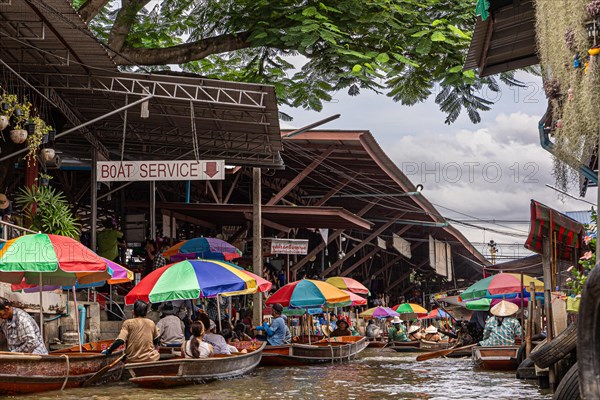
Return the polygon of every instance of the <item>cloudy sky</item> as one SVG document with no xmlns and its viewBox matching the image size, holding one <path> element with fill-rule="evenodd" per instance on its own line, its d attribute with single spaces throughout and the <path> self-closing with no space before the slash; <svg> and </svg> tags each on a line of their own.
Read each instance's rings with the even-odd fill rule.
<svg viewBox="0 0 600 400">
<path fill-rule="evenodd" d="M 282 107 L 282 111 L 294 116 L 292 123 L 284 123 L 281 127 L 301 127 L 334 114 L 342 114 L 339 119 L 324 125 L 322 129 L 368 129 L 391 158 L 415 184 L 422 183 L 425 188 L 423 192 L 443 216 L 479 226 L 475 228 L 455 224 L 484 255 L 488 255 L 487 246 L 482 244 L 492 239 L 500 244 L 500 256 L 527 255 L 522 246 L 528 231 L 529 201 L 535 199 L 561 211 L 588 210 L 591 205 L 562 196 L 544 185 L 555 185 L 552 173 L 553 161 L 551 155 L 540 147 L 537 125 L 546 108 L 546 101 L 539 78 L 523 75 L 521 79 L 529 84 L 526 89 L 504 87 L 491 111 L 482 114 L 482 123 L 473 125 L 464 114 L 451 126 L 443 124 L 445 116 L 432 100 L 413 107 L 405 107 L 384 96 L 366 92 L 355 98 L 339 92 L 332 102 L 326 104 L 320 113 Z M 591 187 L 585 200 L 596 202 L 596 189 Z M 577 188 L 571 188 L 570 193 L 576 196 L 579 192 Z M 477 220 L 496 220 L 496 223 L 483 223 Z M 508 231 L 511 235 L 500 234 Z"/>
</svg>

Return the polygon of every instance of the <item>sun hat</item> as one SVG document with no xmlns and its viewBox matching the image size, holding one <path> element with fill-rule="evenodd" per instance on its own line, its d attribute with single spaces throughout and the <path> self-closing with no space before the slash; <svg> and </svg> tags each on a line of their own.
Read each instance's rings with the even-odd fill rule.
<svg viewBox="0 0 600 400">
<path fill-rule="evenodd" d="M 427 334 L 434 334 L 438 332 L 438 330 L 435 326 L 431 325 L 425 330 L 426 335 Z"/>
<path fill-rule="evenodd" d="M 413 326 L 410 326 L 408 330 L 408 334 L 410 334 L 418 331 L 419 329 L 420 328 L 416 325 L 411 325 Z"/>
<path fill-rule="evenodd" d="M 393 324 L 401 324 L 402 322 L 400 318 L 398 317 L 400 316 L 397 316 L 393 317 L 393 318 L 391 322 Z"/>
<path fill-rule="evenodd" d="M 0 209 L 5 209 L 9 207 L 10 203 L 6 195 L 2 193 L 0 193 Z"/>
<path fill-rule="evenodd" d="M 515 314 L 519 308 L 516 304 L 503 300 L 497 304 L 490 309 L 491 314 L 500 317 L 506 317 Z"/>
<path fill-rule="evenodd" d="M 349 327 L 349 325 L 347 321 L 343 318 L 343 317 L 339 319 L 336 323 L 338 327 L 339 327 L 341 323 L 343 323 L 347 326 L 345 327 Z"/>
</svg>

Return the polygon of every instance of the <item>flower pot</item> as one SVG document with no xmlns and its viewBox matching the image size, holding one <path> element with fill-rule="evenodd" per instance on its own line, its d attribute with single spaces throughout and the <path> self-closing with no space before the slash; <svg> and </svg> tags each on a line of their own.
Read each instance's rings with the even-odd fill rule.
<svg viewBox="0 0 600 400">
<path fill-rule="evenodd" d="M 25 142 L 27 138 L 28 134 L 26 130 L 22 129 L 16 129 L 10 131 L 10 136 L 12 141 L 17 144 L 21 144 Z"/>
<path fill-rule="evenodd" d="M 8 125 L 9 123 L 9 119 L 8 117 L 4 115 L 0 115 L 0 130 L 4 130 Z"/>
<path fill-rule="evenodd" d="M 590 56 L 596 56 L 600 54 L 600 49 L 599 47 L 596 47 L 589 49 L 588 52 Z"/>
<path fill-rule="evenodd" d="M 22 116 L 22 110 L 20 108 L 16 108 L 14 111 L 14 115 L 17 116 L 17 117 Z"/>
<path fill-rule="evenodd" d="M 55 155 L 55 150 L 52 148 L 46 148 L 41 150 L 41 154 L 42 158 L 46 161 L 50 161 L 54 159 Z"/>
<path fill-rule="evenodd" d="M 30 124 L 26 124 L 25 127 L 29 135 L 33 135 L 35 133 L 36 125 L 32 123 L 28 123 Z"/>
<path fill-rule="evenodd" d="M 40 178 L 39 182 L 41 186 L 48 186 L 49 184 L 49 179 L 47 178 Z"/>
<path fill-rule="evenodd" d="M 50 142 L 54 142 L 56 134 L 56 131 L 55 130 L 51 130 L 48 135 L 49 135 L 48 141 Z"/>
<path fill-rule="evenodd" d="M 2 105 L 2 111 L 8 111 L 10 108 L 10 104 L 3 102 Z"/>
<path fill-rule="evenodd" d="M 47 144 L 49 140 L 49 135 L 47 134 L 43 134 L 42 137 L 41 144 Z"/>
</svg>

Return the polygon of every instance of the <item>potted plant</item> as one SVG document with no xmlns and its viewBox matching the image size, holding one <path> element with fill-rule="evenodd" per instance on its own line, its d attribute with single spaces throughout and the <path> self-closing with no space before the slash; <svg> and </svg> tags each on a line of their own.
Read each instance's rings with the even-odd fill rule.
<svg viewBox="0 0 600 400">
<path fill-rule="evenodd" d="M 2 96 L 1 102 L 0 117 L 0 130 L 4 130 L 9 124 L 10 118 L 12 115 L 14 110 L 14 106 L 17 101 L 17 96 L 6 92 Z"/>
<path fill-rule="evenodd" d="M 27 101 L 22 102 L 14 105 L 14 110 L 13 114 L 14 120 L 14 129 L 10 131 L 11 139 L 14 143 L 19 144 L 24 143 L 27 138 L 27 131 L 23 129 L 24 125 L 28 120 L 31 107 L 31 103 Z"/>
<path fill-rule="evenodd" d="M 28 153 L 26 157 L 29 161 L 30 160 L 34 159 L 41 144 L 42 144 L 43 136 L 48 133 L 49 129 L 44 120 L 37 116 L 31 117 L 28 126 L 28 134 L 27 141 Z"/>
</svg>

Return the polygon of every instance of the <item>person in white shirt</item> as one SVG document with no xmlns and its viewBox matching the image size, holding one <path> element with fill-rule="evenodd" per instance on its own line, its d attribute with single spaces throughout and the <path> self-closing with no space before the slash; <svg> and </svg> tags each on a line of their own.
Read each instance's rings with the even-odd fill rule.
<svg viewBox="0 0 600 400">
<path fill-rule="evenodd" d="M 193 322 L 190 327 L 191 335 L 190 340 L 185 342 L 182 347 L 182 351 L 184 358 L 206 358 L 214 354 L 213 346 L 201 340 L 203 339 L 204 333 L 204 325 L 200 322 Z"/>
</svg>

